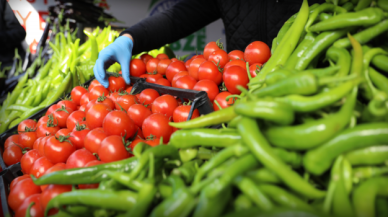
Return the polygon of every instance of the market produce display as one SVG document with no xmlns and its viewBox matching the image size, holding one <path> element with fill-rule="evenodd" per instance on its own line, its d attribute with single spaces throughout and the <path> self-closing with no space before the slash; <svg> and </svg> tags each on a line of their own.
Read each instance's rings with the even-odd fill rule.
<svg viewBox="0 0 388 217">
<path fill-rule="evenodd" d="M 214 113 L 200 116 L 194 115 L 187 122 L 188 112 L 178 113 L 179 103 L 183 107 L 187 102 L 170 95 L 161 95 L 151 88 L 132 96 L 132 86 L 126 86 L 120 76 L 110 76 L 108 90 L 94 80 L 88 88 L 78 86 L 71 90 L 71 100 L 65 99 L 49 108 L 45 116 L 37 121 L 27 119 L 19 124 L 21 131 L 37 128 L 36 132 L 23 132 L 8 138 L 5 145 L 19 151 L 22 170 L 25 175 L 15 178 L 11 184 L 8 204 L 17 216 L 236 216 L 352 216 L 362 217 L 388 216 L 388 169 L 386 165 L 388 158 L 388 66 L 386 39 L 388 31 L 383 25 L 388 17 L 388 9 L 383 1 L 329 1 L 311 6 L 304 0 L 299 12 L 287 21 L 273 41 L 272 50 L 260 42 L 253 42 L 243 51 L 225 52 L 217 41 L 207 44 L 203 53 L 183 61 L 160 54 L 141 54 L 133 58 L 130 67 L 132 76 L 143 77 L 149 82 L 173 87 L 206 91 L 214 106 Z M 31 150 L 22 155 L 21 148 L 33 146 Z M 202 82 L 210 86 L 195 88 Z M 210 128 L 221 124 L 219 129 Z M 176 112 L 181 116 L 175 119 Z"/>
</svg>

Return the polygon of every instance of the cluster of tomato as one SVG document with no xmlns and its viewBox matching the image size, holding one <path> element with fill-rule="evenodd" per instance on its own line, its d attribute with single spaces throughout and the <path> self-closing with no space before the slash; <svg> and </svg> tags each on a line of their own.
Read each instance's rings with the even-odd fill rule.
<svg viewBox="0 0 388 217">
<path fill-rule="evenodd" d="M 55 185 L 43 186 L 35 186 L 29 175 L 37 177 L 56 171 L 73 168 L 86 167 L 121 160 L 132 156 L 131 151 L 136 144 L 144 142 L 152 146 L 168 143 L 171 134 L 177 129 L 170 126 L 169 121 L 179 122 L 186 121 L 190 112 L 191 106 L 168 94 L 160 95 L 156 90 L 146 89 L 135 95 L 129 94 L 133 86 L 126 86 L 123 78 L 111 76 L 109 80 L 110 85 L 108 89 L 102 86 L 97 80 L 93 81 L 87 89 L 80 86 L 75 87 L 71 93 L 71 100 L 65 99 L 53 105 L 47 110 L 46 114 L 37 121 L 29 119 L 22 121 L 18 127 L 18 133 L 7 138 L 4 145 L 5 149 L 3 156 L 4 161 L 8 166 L 20 162 L 23 174 L 11 183 L 11 189 L 8 199 L 9 206 L 19 216 L 23 216 L 30 202 L 40 203 L 42 210 L 36 210 L 38 206 L 33 206 L 35 210 L 30 212 L 43 212 L 50 199 L 59 193 L 71 190 L 71 186 L 59 186 Z M 80 189 L 98 187 L 98 183 L 97 184 L 79 185 Z M 199 116 L 198 110 L 193 110 L 192 119 Z"/>
<path fill-rule="evenodd" d="M 265 43 L 258 41 L 253 42 L 247 46 L 244 52 L 239 50 L 234 50 L 228 53 L 222 49 L 222 44 L 213 41 L 208 43 L 204 49 L 203 54 L 196 55 L 185 62 L 175 58 L 169 59 L 167 55 L 161 54 L 154 58 L 148 54 L 141 55 L 139 59 L 133 59 L 130 64 L 130 70 L 131 76 L 146 78 L 147 82 L 184 89 L 190 89 L 200 91 L 206 91 L 210 100 L 212 101 L 214 110 L 219 110 L 219 107 L 224 108 L 233 103 L 233 98 L 229 98 L 227 102 L 225 98 L 234 94 L 239 94 L 242 92 L 236 87 L 240 85 L 246 89 L 249 81 L 250 77 L 255 77 L 261 67 L 271 56 L 270 48 Z"/>
</svg>

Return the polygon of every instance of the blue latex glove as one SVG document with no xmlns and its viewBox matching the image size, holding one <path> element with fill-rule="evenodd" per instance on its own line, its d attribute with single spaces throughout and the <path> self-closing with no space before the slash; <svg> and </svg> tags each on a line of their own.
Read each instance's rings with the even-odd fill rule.
<svg viewBox="0 0 388 217">
<path fill-rule="evenodd" d="M 127 84 L 130 85 L 130 73 L 129 69 L 130 63 L 132 56 L 133 43 L 131 39 L 125 36 L 120 36 L 111 44 L 99 52 L 98 58 L 93 69 L 96 79 L 106 88 L 109 86 L 108 77 L 105 72 L 111 65 L 117 62 L 121 65 L 122 76 Z"/>
</svg>

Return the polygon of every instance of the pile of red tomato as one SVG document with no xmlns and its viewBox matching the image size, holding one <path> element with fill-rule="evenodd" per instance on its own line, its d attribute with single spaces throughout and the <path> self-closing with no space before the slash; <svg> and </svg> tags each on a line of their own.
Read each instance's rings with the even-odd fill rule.
<svg viewBox="0 0 388 217">
<path fill-rule="evenodd" d="M 206 45 L 202 54 L 196 55 L 185 62 L 179 60 L 175 58 L 169 59 L 166 54 L 159 54 L 155 59 L 148 54 L 144 54 L 138 59 L 133 59 L 130 64 L 130 70 L 131 76 L 146 78 L 147 82 L 184 89 L 190 89 L 200 91 L 206 91 L 210 100 L 212 101 L 214 110 L 219 110 L 218 105 L 213 101 L 216 100 L 221 107 L 224 108 L 233 103 L 233 98 L 229 98 L 227 102 L 224 98 L 234 94 L 239 94 L 242 92 L 236 87 L 240 85 L 246 89 L 249 81 L 249 77 L 255 77 L 263 65 L 271 56 L 270 48 L 264 43 L 259 41 L 255 41 L 248 45 L 244 52 L 239 50 L 234 50 L 228 53 L 222 49 L 222 45 L 217 42 L 211 42 Z M 249 66 L 248 70 L 246 62 Z"/>
<path fill-rule="evenodd" d="M 43 216 L 43 212 L 50 199 L 61 193 L 71 190 L 72 186 L 57 185 L 37 186 L 32 182 L 30 174 L 38 178 L 46 174 L 56 171 L 73 168 L 86 167 L 120 160 L 133 156 L 131 152 L 134 146 L 140 142 L 145 142 L 152 146 L 163 144 L 167 144 L 172 133 L 177 130 L 169 125 L 170 121 L 179 122 L 186 121 L 192 106 L 169 94 L 160 95 L 156 90 L 146 89 L 135 95 L 129 94 L 133 87 L 126 85 L 123 78 L 119 76 L 110 76 L 109 81 L 109 87 L 105 88 L 95 79 L 88 88 L 77 86 L 71 92 L 71 99 L 64 99 L 50 107 L 44 116 L 37 121 L 28 119 L 21 122 L 18 127 L 18 133 L 7 138 L 4 145 L 3 159 L 7 166 L 20 162 L 23 174 L 11 183 L 8 201 L 10 208 L 19 216 L 24 216 L 27 208 L 31 202 L 36 202 L 30 211 L 36 216 Z M 235 86 L 240 85 L 246 88 L 250 77 L 255 77 L 260 68 L 270 57 L 270 51 L 267 45 L 261 42 L 254 42 L 247 46 L 244 52 L 236 50 L 228 53 L 221 49 L 217 42 L 211 42 L 205 46 L 203 54 L 194 56 L 185 62 L 175 59 L 169 59 L 167 55 L 161 54 L 154 58 L 147 54 L 131 61 L 131 76 L 145 77 L 147 82 L 179 88 L 206 91 L 209 98 L 213 103 L 214 110 L 219 110 L 219 106 L 225 108 L 233 104 L 233 99 L 225 100 L 227 96 L 241 93 Z M 98 184 L 77 185 L 78 189 L 97 188 Z M 200 113 L 196 110 L 192 113 L 192 118 L 199 117 Z M 51 215 L 57 210 L 50 210 Z M 247 61 L 249 66 L 247 70 Z"/>
</svg>

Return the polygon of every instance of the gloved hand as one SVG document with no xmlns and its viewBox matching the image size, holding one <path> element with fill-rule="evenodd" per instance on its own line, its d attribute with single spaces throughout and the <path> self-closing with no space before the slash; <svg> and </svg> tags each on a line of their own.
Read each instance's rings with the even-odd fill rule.
<svg viewBox="0 0 388 217">
<path fill-rule="evenodd" d="M 107 47 L 100 51 L 98 58 L 93 69 L 96 79 L 106 88 L 109 86 L 108 77 L 105 72 L 108 67 L 116 62 L 118 62 L 121 66 L 122 76 L 127 84 L 130 84 L 130 73 L 129 69 L 130 63 L 132 56 L 133 43 L 131 39 L 125 36 L 120 36 L 111 44 L 107 46 Z"/>
</svg>

